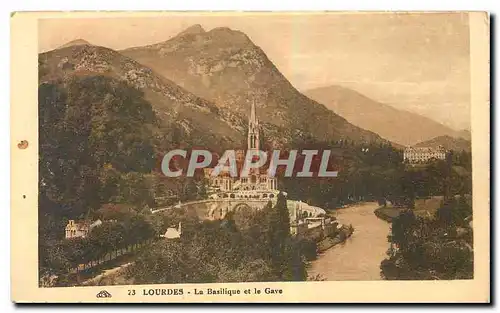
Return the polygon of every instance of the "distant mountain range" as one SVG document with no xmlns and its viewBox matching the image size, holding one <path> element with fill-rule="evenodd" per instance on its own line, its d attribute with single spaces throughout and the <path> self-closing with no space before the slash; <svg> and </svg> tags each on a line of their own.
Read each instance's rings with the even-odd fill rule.
<svg viewBox="0 0 500 313">
<path fill-rule="evenodd" d="M 447 150 L 462 151 L 466 151 L 471 152 L 471 142 L 465 139 L 461 138 L 456 138 L 448 136 L 440 136 L 423 142 L 421 142 L 415 145 L 417 147 L 434 147 L 443 146 Z"/>
<path fill-rule="evenodd" d="M 390 81 L 377 82 L 351 81 L 339 81 L 330 85 L 339 85 L 356 91 L 368 97 L 384 104 L 390 105 L 396 109 L 411 112 L 428 118 L 446 126 L 456 130 L 470 128 L 470 102 L 469 87 L 467 83 L 464 86 L 464 81 L 448 80 L 444 81 L 430 81 L 412 82 Z"/>
<path fill-rule="evenodd" d="M 384 104 L 371 99 L 354 90 L 340 86 L 329 86 L 306 91 L 305 95 L 323 104 L 336 113 L 345 118 L 351 123 L 358 126 L 376 133 L 392 142 L 407 146 L 412 145 L 441 136 L 470 138 L 470 134 L 466 131 L 456 131 L 435 121 L 417 114 L 397 109 L 389 105 Z"/>
</svg>

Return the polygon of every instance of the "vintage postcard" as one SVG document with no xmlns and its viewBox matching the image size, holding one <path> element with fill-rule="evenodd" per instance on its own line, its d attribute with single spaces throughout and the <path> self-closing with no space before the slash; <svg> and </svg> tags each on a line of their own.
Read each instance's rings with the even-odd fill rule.
<svg viewBox="0 0 500 313">
<path fill-rule="evenodd" d="M 141 12 L 17 12 L 11 16 L 12 99 L 11 248 L 12 300 L 16 302 L 154 302 L 158 303 L 237 302 L 332 302 L 490 302 L 489 15 L 483 12 Z"/>
</svg>

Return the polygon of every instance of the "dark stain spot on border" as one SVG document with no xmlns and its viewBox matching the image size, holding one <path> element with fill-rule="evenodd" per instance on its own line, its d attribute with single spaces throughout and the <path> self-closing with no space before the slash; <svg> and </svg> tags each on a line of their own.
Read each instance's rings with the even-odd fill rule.
<svg viewBox="0 0 500 313">
<path fill-rule="evenodd" d="M 26 149 L 28 146 L 28 142 L 27 140 L 23 140 L 19 142 L 17 146 L 18 146 L 19 149 Z"/>
</svg>

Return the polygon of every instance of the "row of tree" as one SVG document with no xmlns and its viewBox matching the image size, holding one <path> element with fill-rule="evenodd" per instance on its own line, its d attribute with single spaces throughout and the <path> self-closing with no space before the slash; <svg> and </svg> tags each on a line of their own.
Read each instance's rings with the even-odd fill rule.
<svg viewBox="0 0 500 313">
<path fill-rule="evenodd" d="M 135 249 L 137 245 L 152 240 L 155 236 L 155 232 L 150 223 L 141 214 L 131 213 L 127 217 L 120 220 L 112 220 L 106 221 L 102 224 L 93 228 L 87 236 L 83 238 L 44 240 L 39 242 L 39 255 L 41 276 L 47 275 L 66 275 L 79 268 L 80 264 L 84 264 L 91 267 L 110 260 L 116 258 L 120 252 L 124 252 Z"/>
</svg>

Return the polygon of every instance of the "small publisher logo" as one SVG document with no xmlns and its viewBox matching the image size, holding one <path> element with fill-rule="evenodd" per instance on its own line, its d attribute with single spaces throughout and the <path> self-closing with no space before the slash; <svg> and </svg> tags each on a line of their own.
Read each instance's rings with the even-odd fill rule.
<svg viewBox="0 0 500 313">
<path fill-rule="evenodd" d="M 104 290 L 100 291 L 96 296 L 98 298 L 110 298 L 113 296 L 110 293 Z"/>
</svg>

